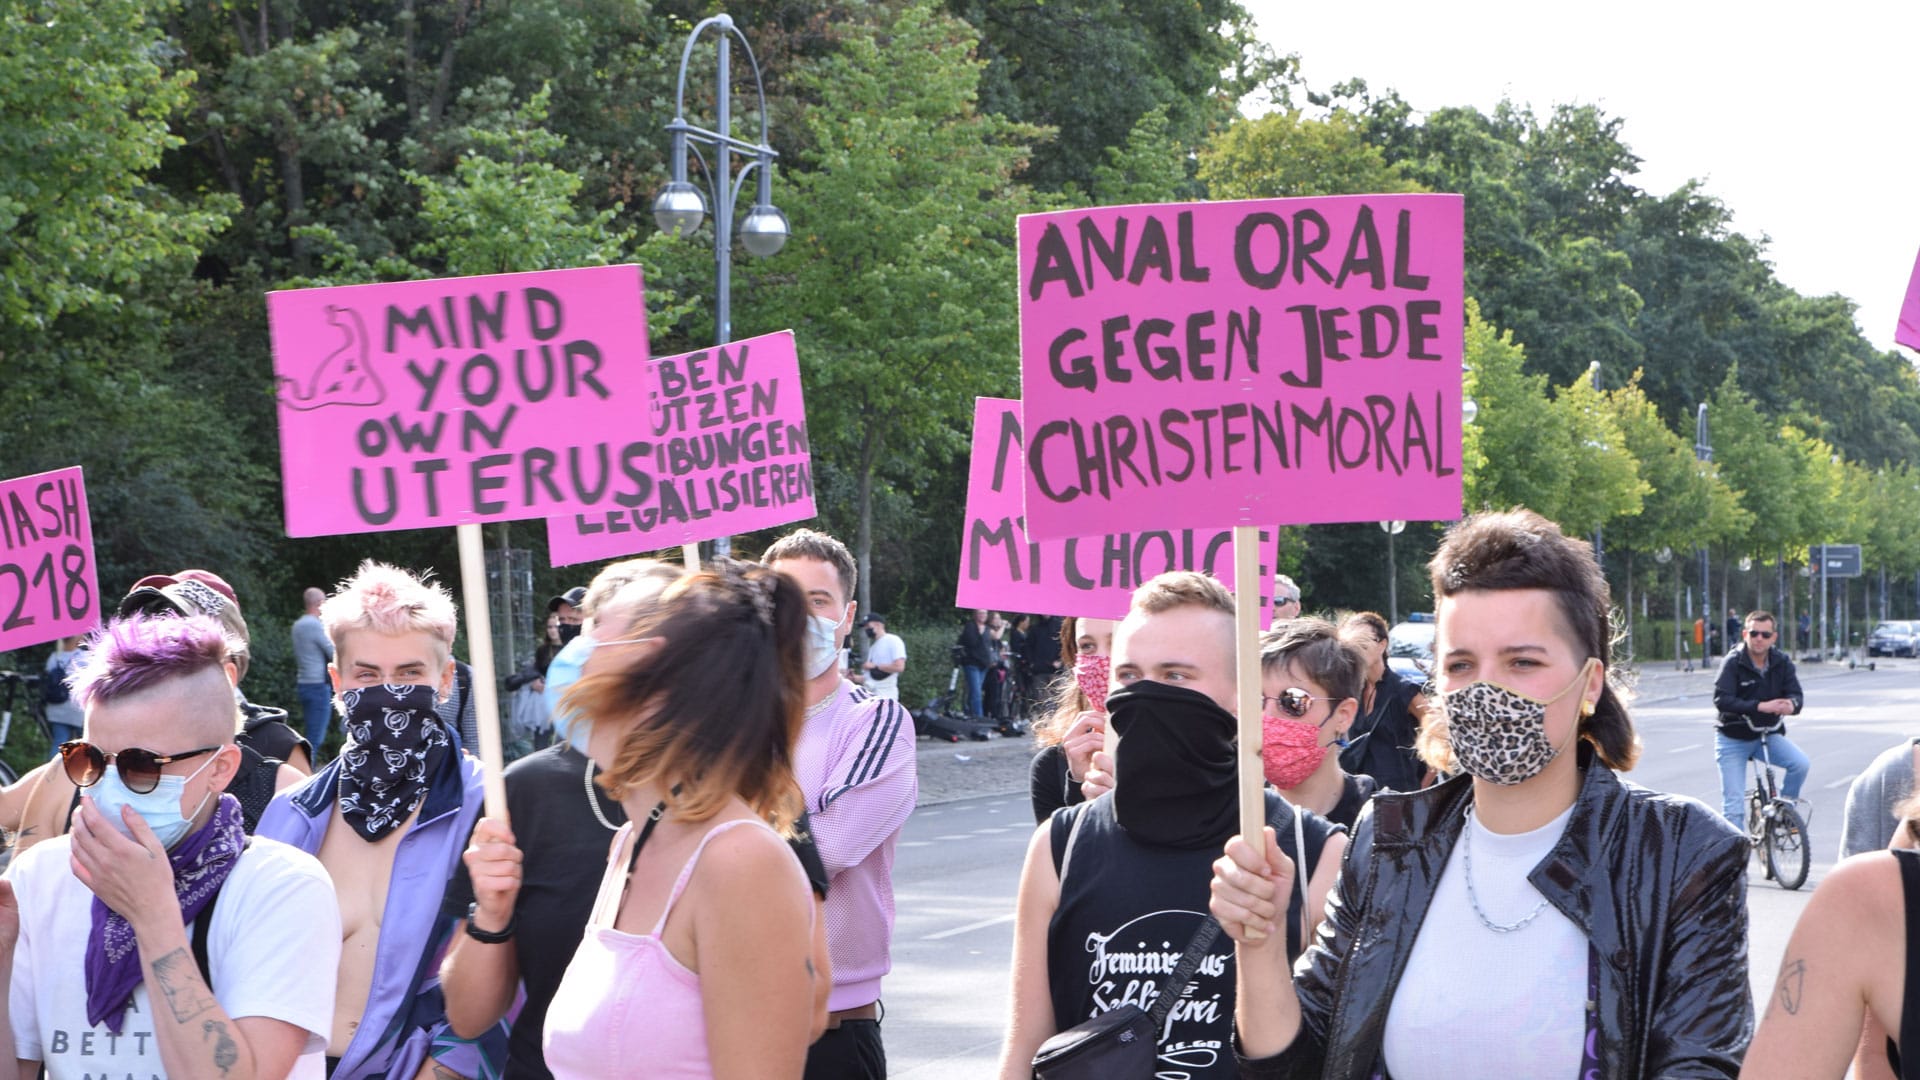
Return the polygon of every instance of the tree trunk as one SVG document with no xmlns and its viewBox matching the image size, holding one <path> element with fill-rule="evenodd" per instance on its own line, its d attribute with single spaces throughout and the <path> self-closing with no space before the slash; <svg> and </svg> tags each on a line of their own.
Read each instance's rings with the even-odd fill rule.
<svg viewBox="0 0 1920 1080">
<path fill-rule="evenodd" d="M 862 618 L 872 611 L 871 594 L 872 492 L 872 474 L 880 449 L 880 441 L 870 426 L 862 437 L 859 468 L 856 477 L 857 522 L 855 548 L 857 571 L 856 596 Z"/>
<path fill-rule="evenodd" d="M 1625 595 L 1624 609 L 1626 620 L 1626 660 L 1632 663 L 1635 659 L 1635 614 L 1633 608 L 1633 552 L 1628 550 L 1626 560 Z"/>
</svg>

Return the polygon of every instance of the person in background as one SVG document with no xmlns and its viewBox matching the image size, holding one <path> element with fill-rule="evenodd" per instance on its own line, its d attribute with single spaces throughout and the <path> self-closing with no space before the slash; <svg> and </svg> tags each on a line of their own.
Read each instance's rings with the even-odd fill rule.
<svg viewBox="0 0 1920 1080">
<path fill-rule="evenodd" d="M 344 940 L 341 962 L 335 972 L 335 1008 L 328 1033 L 329 1075 L 340 1080 L 494 1076 L 504 1057 L 507 1031 L 497 1024 L 477 1039 L 461 1039 L 448 1030 L 437 976 L 440 960 L 460 922 L 442 915 L 443 898 L 482 807 L 482 764 L 461 751 L 435 704 L 453 689 L 456 609 L 445 589 L 395 567 L 368 560 L 322 606 L 320 616 L 337 652 L 332 674 L 347 738 L 340 755 L 301 786 L 277 795 L 261 819 L 258 833 L 316 855 L 334 882 Z"/>
<path fill-rule="evenodd" d="M 987 718 L 981 697 L 987 685 L 987 675 L 1000 656 L 993 640 L 993 632 L 986 620 L 992 612 L 978 606 L 960 630 L 960 670 L 966 677 L 966 714 L 976 721 Z"/>
<path fill-rule="evenodd" d="M 1742 637 L 1742 621 L 1734 608 L 1728 608 L 1726 618 L 1723 624 L 1725 642 L 1736 644 L 1740 642 Z"/>
<path fill-rule="evenodd" d="M 1205 922 L 1210 863 L 1223 842 L 1239 828 L 1235 704 L 1236 694 L 1234 601 L 1227 589 L 1205 574 L 1177 570 L 1151 579 L 1134 591 L 1131 610 L 1113 637 L 1111 695 L 1105 700 L 1118 738 L 1112 792 L 1056 813 L 1036 829 L 1029 846 L 1017 900 L 1010 1018 L 999 1068 L 999 1080 L 1025 1080 L 1033 1074 L 1031 1059 L 1047 1038 L 1126 1002 L 1151 1008 L 1154 986 Z M 1157 1074 L 1208 1080 L 1233 1076 L 1231 946 L 1222 938 L 1211 946 L 1184 999 L 1193 1007 L 1175 1007 L 1158 1037 Z M 1344 838 L 1340 829 L 1309 812 L 1299 812 L 1311 882 L 1305 903 L 1294 897 L 1286 937 L 1297 949 L 1320 918 L 1320 906 L 1339 869 Z M 1270 792 L 1265 801 L 1267 820 L 1278 823 L 1286 850 L 1295 850 L 1294 810 Z"/>
<path fill-rule="evenodd" d="M 1049 702 L 1049 691 L 1060 672 L 1062 655 L 1061 635 L 1063 620 L 1058 616 L 1039 615 L 1034 618 L 1028 629 L 1029 640 L 1027 670 L 1028 681 L 1023 691 L 1031 709 L 1039 709 Z"/>
<path fill-rule="evenodd" d="M 1365 685 L 1365 657 L 1343 641 L 1333 623 L 1314 617 L 1299 617 L 1263 635 L 1261 647 L 1263 740 L 1262 756 L 1266 778 L 1291 805 L 1303 807 L 1339 825 L 1350 828 L 1377 786 L 1371 777 L 1346 774 L 1335 749 L 1353 723 Z"/>
<path fill-rule="evenodd" d="M 1007 673 L 1003 691 L 1015 707 L 1009 710 L 1010 719 L 1025 721 L 1030 707 L 1031 698 L 1025 692 L 1029 684 L 1029 658 L 1032 642 L 1030 634 L 1031 617 L 1025 614 L 1015 615 L 1009 624 L 1007 636 Z"/>
<path fill-rule="evenodd" d="M 866 689 L 876 697 L 893 700 L 899 700 L 900 676 L 907 664 L 907 652 L 903 641 L 898 635 L 887 632 L 884 615 L 871 613 L 862 621 L 863 631 L 869 642 L 861 678 Z"/>
<path fill-rule="evenodd" d="M 72 698 L 71 683 L 88 655 L 79 647 L 81 638 L 70 636 L 59 639 L 47 660 L 42 673 L 41 696 L 51 737 L 53 755 L 57 756 L 59 745 L 79 737 L 84 715 L 79 703 Z"/>
<path fill-rule="evenodd" d="M 1881 753 L 1849 785 L 1844 805 L 1840 858 L 1886 849 L 1894 839 L 1902 818 L 1899 809 L 1916 791 L 1915 777 L 1920 775 L 1920 736 L 1905 740 Z"/>
<path fill-rule="evenodd" d="M 721 560 L 667 588 L 608 669 L 586 675 L 562 703 L 579 707 L 590 755 L 603 771 L 598 784 L 625 807 L 628 823 L 616 834 L 584 937 L 568 965 L 546 1017 L 545 1056 L 556 1080 L 594 1080 L 614 1076 L 800 1080 L 813 1031 L 816 971 L 810 959 L 814 911 L 805 875 L 779 834 L 792 831 L 802 806 L 794 776 L 795 740 L 803 722 L 806 601 L 791 578 L 766 568 Z"/>
<path fill-rule="evenodd" d="M 798 582 L 807 601 L 805 667 L 807 708 L 794 750 L 794 772 L 810 816 L 811 831 L 830 881 L 825 910 L 833 980 L 826 1031 L 808 1053 L 806 1080 L 864 1080 L 886 1076 L 880 1002 L 882 977 L 891 969 L 891 945 L 895 913 L 892 868 L 899 835 L 914 807 L 918 788 L 912 716 L 896 701 L 875 697 L 844 679 L 837 666 L 839 651 L 852 626 L 858 570 L 851 554 L 837 538 L 802 528 L 779 539 L 762 554 L 762 563 Z"/>
<path fill-rule="evenodd" d="M 1046 821 L 1058 808 L 1083 802 L 1081 786 L 1091 766 L 1093 753 L 1102 748 L 1105 732 L 1105 701 L 1110 681 L 1110 660 L 1116 620 L 1073 616 L 1061 621 L 1058 650 L 1075 658 L 1073 669 L 1057 682 L 1050 713 L 1033 727 L 1035 741 L 1041 747 L 1030 764 L 1030 798 L 1037 823 Z"/>
<path fill-rule="evenodd" d="M 1909 798 L 1893 811 L 1901 823 L 1890 849 L 1846 857 L 1821 881 L 1794 926 L 1763 1019 L 1749 1049 L 1740 1077 L 1761 1080 L 1853 1077 L 1859 1080 L 1913 1077 L 1920 1070 L 1920 940 L 1920 804 L 1920 798 Z"/>
<path fill-rule="evenodd" d="M 1278 946 L 1277 899 L 1294 893 L 1294 866 L 1267 831 L 1263 851 L 1235 836 L 1215 864 L 1212 911 L 1238 943 L 1237 1047 L 1241 1077 L 1391 1077 L 1402 1080 L 1500 1076 L 1725 1077 L 1737 1070 L 1753 1026 L 1747 966 L 1746 837 L 1697 800 L 1649 791 L 1619 780 L 1641 749 L 1624 703 L 1606 679 L 1612 638 L 1608 588 L 1589 545 L 1528 510 L 1474 515 L 1451 527 L 1429 565 L 1436 605 L 1439 709 L 1419 737 L 1427 761 L 1454 778 L 1414 793 L 1377 793 L 1361 813 L 1320 933 L 1297 964 Z"/>
<path fill-rule="evenodd" d="M 332 689 L 327 678 L 327 665 L 333 661 L 334 651 L 318 617 L 319 609 L 325 598 L 324 590 L 310 586 L 302 594 L 304 613 L 292 623 L 291 636 L 296 672 L 296 698 L 302 710 L 301 721 L 307 741 L 316 761 L 327 740 L 332 716 Z"/>
<path fill-rule="evenodd" d="M 319 1080 L 333 988 L 312 974 L 336 967 L 340 956 L 339 915 L 326 873 L 312 857 L 287 846 L 245 836 L 238 803 L 223 790 L 239 768 L 237 706 L 227 669 L 232 641 L 212 618 L 136 615 L 111 621 L 92 641 L 92 660 L 74 680 L 74 695 L 85 709 L 84 736 L 63 751 L 63 770 L 85 794 L 68 836 L 56 837 L 14 858 L 0 893 L 0 970 L 11 984 L 0 1029 L 12 1042 L 3 1059 L 20 1062 L 19 1076 L 70 1080 L 95 1077 L 255 1078 Z"/>
<path fill-rule="evenodd" d="M 1738 828 L 1744 829 L 1745 784 L 1749 761 L 1762 757 L 1763 733 L 1765 752 L 1773 766 L 1786 770 L 1781 792 L 1789 800 L 1797 799 L 1810 771 L 1810 758 L 1786 736 L 1785 717 L 1800 713 L 1805 699 L 1793 660 L 1775 646 L 1775 620 L 1769 611 L 1753 611 L 1745 621 L 1746 645 L 1727 653 L 1714 686 L 1713 702 L 1718 714 L 1714 753 L 1720 773 L 1724 816 Z"/>
<path fill-rule="evenodd" d="M 582 586 L 574 586 L 549 600 L 549 615 L 558 618 L 560 643 L 564 645 L 582 632 L 588 589 Z"/>
<path fill-rule="evenodd" d="M 1276 574 L 1273 596 L 1274 613 L 1273 622 L 1276 626 L 1283 621 L 1298 617 L 1302 611 L 1301 601 L 1302 593 L 1299 587 L 1291 577 L 1285 574 Z"/>
<path fill-rule="evenodd" d="M 1386 663 L 1389 641 L 1387 621 L 1375 612 L 1365 611 L 1349 614 L 1340 622 L 1340 640 L 1362 653 L 1367 665 L 1360 713 L 1349 734 L 1347 744 L 1340 754 L 1342 767 L 1350 774 L 1370 776 L 1380 790 L 1413 791 L 1423 787 L 1429 769 L 1419 756 L 1415 743 L 1428 710 L 1420 685 L 1403 678 Z"/>
</svg>

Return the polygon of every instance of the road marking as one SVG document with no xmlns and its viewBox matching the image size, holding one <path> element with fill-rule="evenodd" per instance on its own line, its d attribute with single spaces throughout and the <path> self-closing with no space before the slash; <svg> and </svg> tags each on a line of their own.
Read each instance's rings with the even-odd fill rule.
<svg viewBox="0 0 1920 1080">
<path fill-rule="evenodd" d="M 966 834 L 950 834 L 936 837 L 935 839 L 941 841 L 965 840 L 971 838 Z"/>
<path fill-rule="evenodd" d="M 1825 789 L 1830 790 L 1838 789 L 1851 783 L 1858 775 L 1857 773 L 1845 776 L 1824 785 Z"/>
<path fill-rule="evenodd" d="M 930 846 L 930 841 L 903 841 L 897 846 L 904 847 L 911 847 Z"/>
<path fill-rule="evenodd" d="M 1675 754 L 1689 752 L 1701 749 L 1705 744 L 1690 744 L 1688 745 L 1670 749 L 1669 752 Z"/>
<path fill-rule="evenodd" d="M 1012 913 L 1006 914 L 923 936 L 920 940 L 927 941 L 938 940 L 967 933 L 1005 923 L 1013 921 L 1016 916 Z"/>
<path fill-rule="evenodd" d="M 1002 827 L 987 827 L 974 830 L 974 835 L 985 835 L 1002 833 L 1010 831 L 1010 827 L 1000 826 Z"/>
</svg>

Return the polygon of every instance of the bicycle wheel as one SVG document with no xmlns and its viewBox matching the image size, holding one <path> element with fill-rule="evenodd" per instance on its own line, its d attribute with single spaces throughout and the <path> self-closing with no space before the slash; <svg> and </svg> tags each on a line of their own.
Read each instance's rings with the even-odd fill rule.
<svg viewBox="0 0 1920 1080">
<path fill-rule="evenodd" d="M 1805 882 L 1810 868 L 1810 851 L 1805 825 L 1796 808 L 1783 801 L 1775 804 L 1766 826 L 1766 857 L 1773 876 L 1783 889 L 1796 890 Z"/>
</svg>

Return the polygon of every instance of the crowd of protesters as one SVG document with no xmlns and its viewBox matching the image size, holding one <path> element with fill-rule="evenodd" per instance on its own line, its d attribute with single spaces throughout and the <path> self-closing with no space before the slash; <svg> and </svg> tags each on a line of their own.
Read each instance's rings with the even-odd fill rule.
<svg viewBox="0 0 1920 1080">
<path fill-rule="evenodd" d="M 55 649 L 46 672 L 64 693 L 58 756 L 0 793 L 14 858 L 0 885 L 0 962 L 9 980 L 4 1024 L 24 1076 L 389 1077 L 885 1077 L 882 984 L 891 969 L 894 849 L 917 795 L 913 717 L 899 697 L 907 649 L 878 613 L 855 618 L 855 560 L 832 536 L 800 528 L 750 564 L 721 559 L 700 570 L 635 558 L 553 598 L 533 662 L 511 673 L 504 816 L 489 815 L 454 601 L 431 577 L 369 560 L 332 591 L 310 590 L 294 631 L 299 719 L 246 697 L 249 630 L 233 588 L 206 569 L 139 579 L 101 631 Z M 1155 1073 L 1185 1077 L 1736 1076 L 1899 1076 L 1920 1012 L 1920 800 L 1913 796 L 1920 741 L 1892 749 L 1849 797 L 1849 858 L 1820 885 L 1789 945 L 1778 994 L 1756 1026 L 1747 969 L 1746 836 L 1712 807 L 1630 783 L 1640 743 L 1611 669 L 1611 597 L 1589 547 L 1533 513 L 1479 514 L 1452 527 L 1431 562 L 1436 628 L 1432 669 L 1407 680 L 1386 664 L 1391 627 L 1375 613 L 1303 614 L 1299 586 L 1282 576 L 1255 672 L 1238 672 L 1233 594 L 1207 575 L 1177 570 L 1142 583 L 1123 618 L 969 615 L 954 646 L 970 713 L 990 715 L 996 686 L 1034 717 L 1033 832 L 1020 877 L 1000 1078 L 1014 1080 L 1113 1008 L 1150 1008 L 1170 977 L 1179 990 L 1153 1014 Z M 1799 711 L 1798 685 L 1746 705 L 1741 687 L 1792 677 L 1768 651 L 1771 615 L 1746 616 L 1720 723 Z M 1235 693 L 1242 676 L 1260 681 L 1265 831 L 1241 837 Z"/>
</svg>

